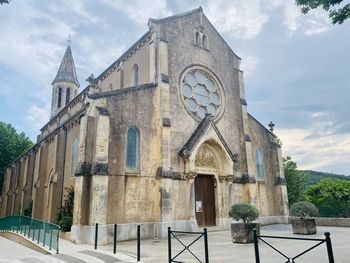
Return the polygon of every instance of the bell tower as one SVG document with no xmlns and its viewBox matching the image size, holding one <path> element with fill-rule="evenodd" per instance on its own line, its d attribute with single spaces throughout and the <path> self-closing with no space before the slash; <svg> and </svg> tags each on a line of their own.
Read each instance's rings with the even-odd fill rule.
<svg viewBox="0 0 350 263">
<path fill-rule="evenodd" d="M 75 66 L 70 45 L 71 40 L 69 36 L 68 44 L 63 58 L 59 68 L 56 76 L 52 83 L 52 99 L 50 119 L 53 117 L 62 109 L 78 94 L 78 90 L 80 86 L 77 78 Z"/>
</svg>

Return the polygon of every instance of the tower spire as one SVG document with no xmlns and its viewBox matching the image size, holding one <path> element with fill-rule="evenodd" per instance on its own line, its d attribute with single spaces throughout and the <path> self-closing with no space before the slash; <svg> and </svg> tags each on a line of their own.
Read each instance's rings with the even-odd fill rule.
<svg viewBox="0 0 350 263">
<path fill-rule="evenodd" d="M 78 90 L 80 85 L 78 81 L 75 67 L 71 49 L 70 45 L 71 41 L 71 37 L 69 35 L 67 47 L 59 68 L 55 78 L 52 82 L 52 95 L 51 114 L 51 118 L 57 114 L 61 110 L 78 94 Z"/>
<path fill-rule="evenodd" d="M 74 62 L 71 49 L 70 46 L 71 41 L 69 35 L 68 45 L 63 58 L 56 76 L 52 83 L 53 86 L 56 82 L 62 81 L 66 81 L 74 84 L 78 86 L 79 87 L 80 85 L 78 81 Z"/>
</svg>

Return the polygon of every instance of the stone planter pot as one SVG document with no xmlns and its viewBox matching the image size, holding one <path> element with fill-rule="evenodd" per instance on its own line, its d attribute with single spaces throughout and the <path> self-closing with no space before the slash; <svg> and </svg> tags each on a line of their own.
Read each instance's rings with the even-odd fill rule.
<svg viewBox="0 0 350 263">
<path fill-rule="evenodd" d="M 312 234 L 316 234 L 317 230 L 316 226 L 316 222 L 315 219 L 311 219 L 309 218 L 307 219 L 292 219 L 291 221 L 294 235 L 295 234 L 308 235 Z"/>
<path fill-rule="evenodd" d="M 253 229 L 255 228 L 257 229 L 257 233 L 259 236 L 260 232 L 260 224 L 258 223 L 231 223 L 231 235 L 233 243 L 245 243 L 243 244 L 249 243 L 253 243 Z"/>
</svg>

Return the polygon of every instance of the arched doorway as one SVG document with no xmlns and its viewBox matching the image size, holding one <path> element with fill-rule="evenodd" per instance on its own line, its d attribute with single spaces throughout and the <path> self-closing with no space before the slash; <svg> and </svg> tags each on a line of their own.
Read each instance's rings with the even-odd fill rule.
<svg viewBox="0 0 350 263">
<path fill-rule="evenodd" d="M 196 218 L 198 226 L 212 226 L 216 225 L 215 201 L 214 180 L 214 176 L 204 174 L 200 174 L 196 176 L 194 183 L 195 187 L 195 210 Z"/>
</svg>

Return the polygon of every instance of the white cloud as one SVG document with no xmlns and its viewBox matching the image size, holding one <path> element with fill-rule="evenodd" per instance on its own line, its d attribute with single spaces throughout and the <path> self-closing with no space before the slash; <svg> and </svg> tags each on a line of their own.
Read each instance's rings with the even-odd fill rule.
<svg viewBox="0 0 350 263">
<path fill-rule="evenodd" d="M 255 37 L 262 29 L 264 24 L 268 21 L 269 16 L 263 13 L 261 6 L 261 0 L 249 0 L 241 1 L 235 0 L 231 1 L 217 0 L 208 0 L 207 4 L 205 8 L 205 12 L 213 23 L 221 32 L 225 32 L 237 38 L 251 39 Z"/>
<path fill-rule="evenodd" d="M 168 9 L 166 0 L 154 0 L 150 2 L 142 0 L 131 0 L 127 1 L 121 0 L 104 0 L 105 3 L 109 5 L 116 10 L 124 13 L 137 24 L 143 25 L 147 24 L 148 18 L 162 18 L 168 16 L 172 14 Z"/>
<path fill-rule="evenodd" d="M 43 107 L 40 107 L 36 105 L 33 105 L 28 109 L 26 119 L 31 125 L 33 127 L 37 129 L 39 129 L 43 127 L 47 122 L 49 118 L 50 111 L 50 107 L 51 106 L 47 105 Z"/>
<path fill-rule="evenodd" d="M 314 129 L 278 129 L 277 133 L 283 144 L 282 148 L 284 156 L 290 155 L 297 163 L 299 169 L 326 170 L 329 169 L 326 167 L 332 167 L 343 164 L 345 160 L 350 160 L 350 134 L 337 134 L 318 136 L 316 137 L 312 136 Z"/>
<path fill-rule="evenodd" d="M 294 34 L 296 31 L 300 31 L 306 35 L 314 35 L 322 33 L 326 31 L 330 28 L 330 21 L 326 13 L 322 10 L 313 10 L 309 12 L 309 13 L 305 15 L 301 13 L 301 9 L 296 5 L 294 0 L 288 0 L 285 2 L 284 13 L 284 22 L 283 22 L 287 29 L 290 35 Z"/>
<path fill-rule="evenodd" d="M 245 75 L 245 76 L 249 75 L 253 72 L 256 67 L 258 63 L 258 59 L 256 56 L 242 53 L 241 56 L 242 54 L 241 70 L 244 71 Z"/>
</svg>

